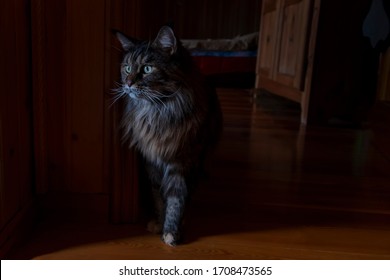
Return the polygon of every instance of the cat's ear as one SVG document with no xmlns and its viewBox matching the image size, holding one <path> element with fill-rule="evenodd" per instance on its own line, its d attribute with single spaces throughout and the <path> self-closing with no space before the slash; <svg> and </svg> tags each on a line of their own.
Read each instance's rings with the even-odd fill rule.
<svg viewBox="0 0 390 280">
<path fill-rule="evenodd" d="M 167 26 L 163 26 L 160 30 L 156 38 L 153 43 L 153 46 L 161 48 L 165 51 L 172 55 L 172 54 L 176 52 L 177 45 L 176 38 L 172 29 L 171 28 Z"/>
<path fill-rule="evenodd" d="M 122 33 L 118 31 L 115 31 L 115 34 L 120 43 L 121 43 L 123 50 L 127 51 L 131 48 L 135 46 L 136 42 L 137 41 L 133 39 L 128 37 Z"/>
</svg>

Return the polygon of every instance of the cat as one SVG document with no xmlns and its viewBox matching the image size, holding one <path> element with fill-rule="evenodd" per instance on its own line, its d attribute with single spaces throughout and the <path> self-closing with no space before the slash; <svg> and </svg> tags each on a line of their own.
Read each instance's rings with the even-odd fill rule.
<svg viewBox="0 0 390 280">
<path fill-rule="evenodd" d="M 172 29 L 167 26 L 163 26 L 153 41 L 141 41 L 130 38 L 119 32 L 116 35 L 125 53 L 121 66 L 121 83 L 117 93 L 126 99 L 126 103 L 122 119 L 122 125 L 125 139 L 141 154 L 152 187 L 157 217 L 157 223 L 149 224 L 149 228 L 160 233 L 162 241 L 168 245 L 175 246 L 181 241 L 181 227 L 183 215 L 190 192 L 197 183 L 199 175 L 202 171 L 205 158 L 216 146 L 222 129 L 222 115 L 217 95 L 214 89 L 207 84 L 189 53 L 176 38 Z"/>
</svg>

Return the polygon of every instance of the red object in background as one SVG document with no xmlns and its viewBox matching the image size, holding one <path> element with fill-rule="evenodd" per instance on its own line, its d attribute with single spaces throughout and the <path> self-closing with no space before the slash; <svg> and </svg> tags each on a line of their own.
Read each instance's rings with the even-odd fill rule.
<svg viewBox="0 0 390 280">
<path fill-rule="evenodd" d="M 208 75 L 215 74 L 232 73 L 251 72 L 255 72 L 256 66 L 256 57 L 228 57 L 206 56 L 193 56 L 194 61 L 196 62 L 200 69 L 203 74 Z"/>
</svg>

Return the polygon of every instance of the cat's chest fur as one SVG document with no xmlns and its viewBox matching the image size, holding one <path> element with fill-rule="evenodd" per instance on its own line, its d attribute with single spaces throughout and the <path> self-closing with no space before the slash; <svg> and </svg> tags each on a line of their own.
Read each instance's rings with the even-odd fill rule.
<svg viewBox="0 0 390 280">
<path fill-rule="evenodd" d="M 160 106 L 143 101 L 131 100 L 128 103 L 127 123 L 132 128 L 128 130 L 131 131 L 131 145 L 135 146 L 140 151 L 142 155 L 150 161 L 174 161 L 178 158 L 181 158 L 190 152 L 188 145 L 191 143 L 195 144 L 196 132 L 199 126 L 198 121 L 194 116 L 186 115 L 181 111 L 177 109 L 177 102 L 172 101 Z"/>
</svg>

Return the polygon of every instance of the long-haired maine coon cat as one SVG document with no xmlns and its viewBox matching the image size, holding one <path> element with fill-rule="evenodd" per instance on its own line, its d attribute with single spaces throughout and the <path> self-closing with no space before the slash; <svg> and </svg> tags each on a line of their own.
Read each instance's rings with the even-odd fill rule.
<svg viewBox="0 0 390 280">
<path fill-rule="evenodd" d="M 144 159 L 146 169 L 153 191 L 157 216 L 157 223 L 153 224 L 153 231 L 161 233 L 163 242 L 172 246 L 176 245 L 180 240 L 180 229 L 186 202 L 191 188 L 195 185 L 206 155 L 216 144 L 221 128 L 222 119 L 218 99 L 214 90 L 207 85 L 188 52 L 176 38 L 171 28 L 164 25 L 160 30 L 154 41 L 140 41 L 129 38 L 119 32 L 115 33 L 125 52 L 121 66 L 121 84 L 117 92 L 127 100 L 122 120 L 125 138 L 129 140 L 130 146 L 135 146 Z"/>
</svg>

